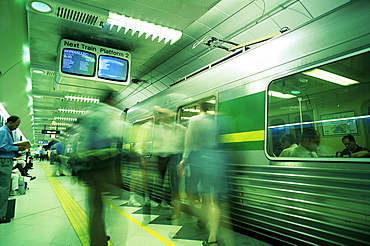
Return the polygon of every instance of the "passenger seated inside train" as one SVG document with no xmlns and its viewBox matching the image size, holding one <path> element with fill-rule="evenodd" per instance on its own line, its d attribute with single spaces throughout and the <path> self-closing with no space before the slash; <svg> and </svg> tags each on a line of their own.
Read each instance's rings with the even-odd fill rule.
<svg viewBox="0 0 370 246">
<path fill-rule="evenodd" d="M 304 130 L 302 134 L 300 143 L 298 147 L 296 147 L 290 156 L 293 157 L 318 157 L 318 155 L 316 151 L 320 143 L 320 134 L 314 129 L 312 128 L 308 128 Z"/>
<path fill-rule="evenodd" d="M 370 157 L 370 150 L 364 147 L 357 145 L 355 138 L 351 134 L 347 135 L 342 138 L 342 142 L 345 146 L 346 148 L 340 153 L 340 157 L 363 158 L 364 156 L 365 158 Z"/>
<path fill-rule="evenodd" d="M 283 150 L 280 154 L 279 157 L 287 157 L 291 156 L 292 153 L 297 146 L 298 148 L 298 145 L 296 143 L 296 139 L 294 135 L 292 134 L 284 134 L 280 140 L 282 148 L 283 146 Z"/>
</svg>

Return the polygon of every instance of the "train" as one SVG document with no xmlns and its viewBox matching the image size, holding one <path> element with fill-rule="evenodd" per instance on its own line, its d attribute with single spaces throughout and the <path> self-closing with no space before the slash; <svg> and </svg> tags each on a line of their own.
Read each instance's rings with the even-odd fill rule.
<svg viewBox="0 0 370 246">
<path fill-rule="evenodd" d="M 171 87 L 141 102 L 128 109 L 126 119 L 133 126 L 139 125 L 151 118 L 153 105 L 176 111 L 176 122 L 186 125 L 189 118 L 199 112 L 198 103 L 208 102 L 211 107 L 209 113 L 228 117 L 228 127 L 220 134 L 220 141 L 232 154 L 234 161 L 228 165 L 234 175 L 228 177 L 231 190 L 230 218 L 234 227 L 247 235 L 252 235 L 262 240 L 275 241 L 274 245 L 370 245 L 370 157 L 357 158 L 337 156 L 345 147 L 342 142 L 342 137 L 349 134 L 354 136 L 358 145 L 370 148 L 370 79 L 368 65 L 370 61 L 370 30 L 366 23 L 370 23 L 370 1 L 352 1 L 337 9 L 262 43 L 240 49 L 174 83 Z M 316 158 L 298 157 L 278 157 L 282 150 L 280 139 L 284 134 L 292 134 L 299 140 L 303 131 L 308 128 L 314 128 L 321 136 Z M 125 185 L 130 181 L 127 176 L 122 180 Z M 130 147 L 136 143 L 131 137 Z"/>
</svg>

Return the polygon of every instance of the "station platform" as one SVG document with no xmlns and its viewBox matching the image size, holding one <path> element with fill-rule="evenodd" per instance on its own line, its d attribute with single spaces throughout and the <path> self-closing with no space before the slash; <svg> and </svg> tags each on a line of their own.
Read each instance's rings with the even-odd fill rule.
<svg viewBox="0 0 370 246">
<path fill-rule="evenodd" d="M 15 216 L 10 223 L 0 224 L 0 246 L 30 246 L 34 245 L 41 246 L 68 246 L 89 245 L 88 222 L 86 193 L 89 189 L 66 172 L 67 176 L 57 177 L 52 177 L 52 168 L 48 161 L 39 162 L 35 160 L 33 169 L 28 172 L 37 178 L 29 183 L 29 188 L 25 195 L 12 196 L 16 199 L 16 207 Z M 104 194 L 106 231 L 110 238 L 109 245 L 122 246 L 161 246 L 165 245 L 176 246 L 201 246 L 203 240 L 207 238 L 207 229 L 199 229 L 196 225 L 196 218 L 188 214 L 182 213 L 176 224 L 167 219 L 170 213 L 170 209 L 165 209 L 160 206 L 149 210 L 144 207 L 131 207 L 123 204 L 129 197 L 129 192 L 113 186 Z M 220 232 L 227 237 L 225 242 L 219 242 L 218 246 L 229 245 L 240 246 L 244 245 L 267 246 L 268 244 L 247 236 L 229 230 L 221 227 Z"/>
</svg>

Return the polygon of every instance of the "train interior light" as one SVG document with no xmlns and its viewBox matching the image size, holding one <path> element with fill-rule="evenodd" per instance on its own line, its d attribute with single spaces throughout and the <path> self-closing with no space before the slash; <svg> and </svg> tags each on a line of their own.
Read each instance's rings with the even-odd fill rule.
<svg viewBox="0 0 370 246">
<path fill-rule="evenodd" d="M 359 82 L 342 76 L 332 73 L 319 69 L 315 69 L 302 73 L 313 77 L 315 77 L 324 80 L 344 86 L 346 86 L 359 83 Z"/>
</svg>

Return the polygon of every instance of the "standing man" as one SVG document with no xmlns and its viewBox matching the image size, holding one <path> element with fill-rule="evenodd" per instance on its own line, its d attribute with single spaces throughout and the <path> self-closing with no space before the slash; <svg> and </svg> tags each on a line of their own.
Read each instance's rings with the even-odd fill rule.
<svg viewBox="0 0 370 246">
<path fill-rule="evenodd" d="M 58 140 L 50 147 L 51 152 L 50 159 L 50 164 L 53 165 L 53 172 L 52 176 L 56 177 L 59 176 L 65 176 L 64 172 L 63 174 L 63 169 L 62 160 L 61 158 L 64 153 L 64 144 Z"/>
<path fill-rule="evenodd" d="M 10 116 L 7 120 L 6 124 L 0 127 L 0 223 L 9 223 L 11 218 L 6 218 L 7 204 L 9 195 L 11 179 L 11 173 L 13 165 L 13 158 L 17 156 L 17 151 L 22 151 L 27 148 L 23 146 L 13 146 L 14 139 L 13 138 L 12 131 L 19 127 L 20 123 L 20 118 L 16 116 Z"/>
</svg>

